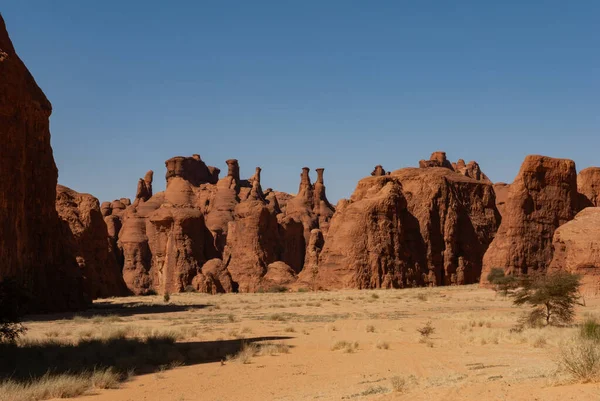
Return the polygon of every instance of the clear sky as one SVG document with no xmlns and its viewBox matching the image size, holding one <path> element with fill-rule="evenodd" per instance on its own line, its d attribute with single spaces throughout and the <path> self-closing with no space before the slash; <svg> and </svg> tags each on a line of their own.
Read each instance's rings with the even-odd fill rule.
<svg viewBox="0 0 600 401">
<path fill-rule="evenodd" d="M 205 161 L 226 171 L 225 159 L 238 158 L 243 178 L 251 175 L 257 165 L 263 167 L 262 186 L 296 193 L 302 166 L 314 168 L 324 167 L 328 197 L 334 202 L 351 194 L 357 182 L 380 163 L 388 170 L 415 165 L 436 150 L 446 150 L 450 159 L 477 160 L 493 181 L 512 181 L 525 155 L 533 153 L 575 159 L 579 169 L 600 163 L 600 0 L 529 0 L 300 1 L 155 1 L 3 0 L 0 8 L 17 51 L 53 104 L 51 130 L 60 183 L 105 200 L 134 195 L 138 178 L 151 168 L 155 171 L 155 189 L 164 189 L 164 161 L 172 156 L 199 153 Z"/>
</svg>

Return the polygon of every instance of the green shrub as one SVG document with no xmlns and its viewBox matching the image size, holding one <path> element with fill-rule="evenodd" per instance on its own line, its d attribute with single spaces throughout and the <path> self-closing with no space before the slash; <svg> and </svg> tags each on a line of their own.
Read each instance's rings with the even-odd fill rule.
<svg viewBox="0 0 600 401">
<path fill-rule="evenodd" d="M 555 273 L 531 277 L 527 277 L 521 280 L 520 287 L 511 293 L 515 305 L 530 305 L 532 308 L 528 315 L 527 321 L 530 325 L 535 326 L 540 324 L 551 325 L 558 325 L 571 323 L 574 318 L 574 309 L 575 305 L 579 304 L 579 298 L 580 276 L 562 271 Z"/>
</svg>

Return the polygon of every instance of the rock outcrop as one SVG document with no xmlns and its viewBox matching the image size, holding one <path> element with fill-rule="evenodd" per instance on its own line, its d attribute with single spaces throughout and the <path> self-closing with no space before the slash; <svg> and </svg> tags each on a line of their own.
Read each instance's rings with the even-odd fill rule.
<svg viewBox="0 0 600 401">
<path fill-rule="evenodd" d="M 600 207 L 600 167 L 591 167 L 581 171 L 577 177 L 577 187 L 580 194 L 580 203 L 579 208 L 583 209 L 587 207 Z"/>
<path fill-rule="evenodd" d="M 56 209 L 60 219 L 68 225 L 71 234 L 64 236 L 68 243 L 84 278 L 84 292 L 93 298 L 97 298 L 127 295 L 127 290 L 123 280 L 120 267 L 117 263 L 117 257 L 113 254 L 115 250 L 111 243 L 112 238 L 108 234 L 107 226 L 102 215 L 98 199 L 89 194 L 79 193 L 65 186 L 57 185 Z"/>
<path fill-rule="evenodd" d="M 52 110 L 50 103 L 16 53 L 5 27 L 4 21 L 0 15 L 0 146 L 1 150 L 0 171 L 0 279 L 15 279 L 25 291 L 33 295 L 27 309 L 31 311 L 54 311 L 83 308 L 90 302 L 90 296 L 84 292 L 82 277 L 70 248 L 64 239 L 69 230 L 60 221 L 55 208 L 57 177 L 58 172 L 54 162 L 50 141 L 49 120 Z"/>
<path fill-rule="evenodd" d="M 371 176 L 383 176 L 387 174 L 386 172 L 381 165 L 377 165 L 371 173 Z"/>
<path fill-rule="evenodd" d="M 558 271 L 568 271 L 582 276 L 582 292 L 595 295 L 600 294 L 600 207 L 589 207 L 578 213 L 574 219 L 559 227 L 554 234 L 552 246 L 554 251 L 553 258 L 548 270 L 549 272 Z"/>
<path fill-rule="evenodd" d="M 483 173 L 478 163 L 474 161 L 470 161 L 467 165 L 463 159 L 459 159 L 456 163 L 452 163 L 448 160 L 445 152 L 439 151 L 432 153 L 429 160 L 423 160 L 419 161 L 419 168 L 424 168 L 441 167 L 446 168 L 462 175 L 478 181 L 481 181 L 492 184 L 487 176 Z M 377 169 L 378 165 L 372 175 L 376 175 Z"/>
<path fill-rule="evenodd" d="M 314 254 L 307 252 L 307 244 L 313 229 L 326 231 L 334 210 L 326 196 L 322 169 L 317 169 L 317 181 L 311 185 L 308 168 L 303 170 L 299 194 L 295 196 L 261 188 L 261 169 L 257 167 L 253 176 L 246 180 L 241 178 L 237 159 L 227 159 L 227 176 L 219 180 L 219 169 L 206 165 L 197 154 L 191 157 L 176 157 L 165 161 L 167 185 L 164 192 L 152 194 L 152 172 L 139 181 L 135 202 L 127 208 L 122 202 L 103 203 L 101 210 L 108 228 L 109 241 L 118 249 L 116 260 L 120 258 L 125 282 L 130 291 L 136 294 L 156 292 L 177 292 L 189 289 L 210 293 L 235 291 L 252 292 L 268 286 L 293 284 L 304 267 L 305 256 Z"/>
<path fill-rule="evenodd" d="M 506 203 L 508 196 L 508 192 L 511 185 L 504 183 L 495 183 L 493 185 L 495 193 L 496 199 L 496 205 L 500 214 L 503 216 Z"/>
<path fill-rule="evenodd" d="M 502 218 L 502 223 L 494 240 L 485 254 L 481 279 L 485 284 L 487 275 L 493 268 L 502 268 L 507 274 L 523 274 L 545 272 L 552 259 L 552 240 L 555 230 L 560 226 L 573 219 L 578 210 L 577 176 L 574 162 L 566 159 L 558 159 L 541 156 L 527 156 L 515 180 L 509 188 Z"/>
<path fill-rule="evenodd" d="M 491 183 L 491 181 L 482 171 L 478 163 L 474 161 L 471 161 L 467 164 L 465 164 L 464 160 L 460 159 L 457 163 L 453 165 L 454 170 L 459 173 L 467 177 L 474 179 L 478 181 L 483 181 L 487 183 Z"/>
<path fill-rule="evenodd" d="M 454 169 L 451 162 L 447 160 L 446 153 L 441 151 L 436 151 L 431 155 L 429 160 L 419 160 L 419 167 L 422 168 L 441 167 L 449 169 L 454 171 Z"/>
<path fill-rule="evenodd" d="M 472 179 L 455 173 L 450 167 L 436 168 L 430 167 L 417 169 L 411 168 L 394 171 L 391 175 L 367 177 L 361 180 L 349 201 L 341 201 L 331 222 L 330 233 L 319 256 L 318 271 L 318 281 L 326 288 L 397 288 L 424 285 L 441 285 L 473 283 L 479 280 L 482 258 L 497 229 L 500 219 L 495 204 L 494 190 L 490 184 Z M 444 165 L 445 158 L 440 158 L 440 167 Z"/>
</svg>

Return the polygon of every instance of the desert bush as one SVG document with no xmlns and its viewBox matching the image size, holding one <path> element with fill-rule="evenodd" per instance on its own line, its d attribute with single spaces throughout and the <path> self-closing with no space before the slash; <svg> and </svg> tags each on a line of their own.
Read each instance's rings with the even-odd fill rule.
<svg viewBox="0 0 600 401">
<path fill-rule="evenodd" d="M 257 290 L 258 293 L 281 293 L 288 292 L 288 288 L 284 286 L 276 285 L 266 288 L 262 288 L 262 287 Z"/>
<path fill-rule="evenodd" d="M 494 285 L 494 291 L 499 292 L 505 296 L 513 289 L 518 285 L 518 281 L 516 277 L 511 275 L 507 276 L 502 268 L 492 268 L 490 272 L 487 277 L 488 282 Z"/>
<path fill-rule="evenodd" d="M 366 327 L 366 331 L 369 333 L 374 333 L 376 331 L 375 326 L 371 325 L 367 325 Z"/>
<path fill-rule="evenodd" d="M 333 351 L 342 350 L 346 353 L 352 353 L 356 351 L 354 350 L 357 350 L 359 345 L 357 341 L 352 343 L 347 341 L 338 341 L 332 345 L 331 350 Z"/>
<path fill-rule="evenodd" d="M 14 342 L 18 337 L 26 331 L 24 327 L 19 321 L 21 316 L 24 312 L 22 306 L 27 299 L 23 291 L 14 280 L 5 279 L 0 282 L 0 341 Z"/>
<path fill-rule="evenodd" d="M 531 306 L 532 310 L 528 313 L 527 322 L 530 326 L 535 326 L 541 323 L 547 325 L 559 325 L 571 323 L 574 317 L 574 308 L 579 302 L 580 297 L 578 292 L 580 285 L 580 276 L 563 271 L 542 276 L 528 277 L 521 280 L 520 287 L 510 294 L 513 298 L 514 304 L 519 306 L 527 304 Z"/>
<path fill-rule="evenodd" d="M 165 303 L 169 303 L 170 301 L 170 294 L 169 292 L 165 292 L 164 296 L 163 294 L 163 299 Z"/>
<path fill-rule="evenodd" d="M 392 386 L 392 387 L 395 392 L 402 393 L 406 392 L 407 388 L 407 380 L 403 377 L 397 376 L 395 376 L 390 379 Z"/>
<path fill-rule="evenodd" d="M 589 316 L 583 323 L 580 328 L 580 335 L 582 338 L 592 340 L 600 343 L 600 325 L 597 320 Z"/>
<path fill-rule="evenodd" d="M 560 350 L 560 365 L 577 380 L 585 382 L 596 381 L 600 378 L 600 348 L 597 341 L 585 338 L 580 336 L 567 343 L 562 344 Z"/>
<path fill-rule="evenodd" d="M 197 291 L 195 287 L 191 285 L 187 285 L 184 290 L 187 293 L 196 293 Z"/>
<path fill-rule="evenodd" d="M 424 338 L 429 338 L 429 336 L 435 332 L 435 329 L 431 321 L 429 321 L 422 327 L 417 329 L 417 330 L 421 335 Z"/>
<path fill-rule="evenodd" d="M 385 341 L 381 341 L 381 340 L 376 343 L 376 348 L 379 349 L 388 350 L 390 347 L 389 343 Z"/>
</svg>

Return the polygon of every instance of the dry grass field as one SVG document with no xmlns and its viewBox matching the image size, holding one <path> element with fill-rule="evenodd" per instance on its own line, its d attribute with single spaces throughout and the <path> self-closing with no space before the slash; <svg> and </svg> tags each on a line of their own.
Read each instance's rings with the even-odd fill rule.
<svg viewBox="0 0 600 401">
<path fill-rule="evenodd" d="M 85 401 L 303 400 L 600 400 L 600 385 L 576 379 L 561 366 L 561 350 L 580 332 L 578 327 L 513 330 L 523 309 L 514 307 L 510 300 L 478 286 L 392 290 L 208 295 L 191 293 L 171 295 L 167 303 L 162 296 L 115 298 L 96 301 L 92 310 L 77 314 L 30 317 L 25 323 L 28 330 L 17 346 L 2 348 L 0 401 L 19 401 L 65 397 Z M 600 299 L 586 299 L 586 306 L 577 309 L 579 322 L 586 315 L 600 315 Z"/>
</svg>

